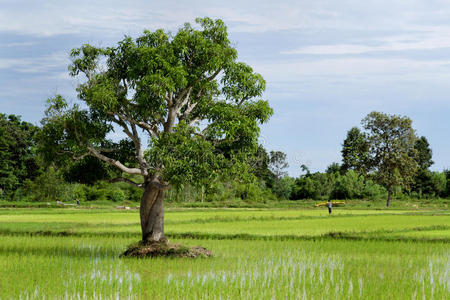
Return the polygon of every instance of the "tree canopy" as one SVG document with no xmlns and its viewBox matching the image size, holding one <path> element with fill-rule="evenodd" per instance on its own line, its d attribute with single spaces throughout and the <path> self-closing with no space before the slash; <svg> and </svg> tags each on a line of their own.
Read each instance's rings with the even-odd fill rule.
<svg viewBox="0 0 450 300">
<path fill-rule="evenodd" d="M 417 152 L 416 159 L 418 166 L 419 169 L 427 170 L 429 167 L 435 163 L 432 160 L 432 151 L 428 142 L 427 138 L 423 136 L 419 137 L 414 144 L 414 148 Z"/>
<path fill-rule="evenodd" d="M 46 157 L 60 162 L 66 159 L 83 159 L 87 156 L 93 156 L 118 169 L 118 180 L 153 190 L 144 193 L 145 201 L 141 202 L 141 226 L 146 227 L 153 205 L 162 201 L 164 193 L 172 184 L 195 183 L 203 180 L 210 181 L 220 173 L 236 170 L 247 161 L 247 157 L 256 151 L 260 124 L 267 121 L 273 112 L 266 101 L 261 99 L 265 86 L 265 80 L 245 63 L 237 61 L 237 52 L 230 43 L 225 25 L 222 21 L 205 18 L 195 20 L 201 28 L 197 29 L 187 23 L 174 35 L 163 30 L 147 31 L 137 38 L 126 37 L 115 46 L 103 48 L 86 44 L 71 51 L 72 62 L 69 68 L 71 76 L 81 76 L 82 81 L 77 88 L 78 97 L 82 104 L 69 105 L 60 95 L 51 99 L 43 122 L 43 147 L 48 149 Z M 120 141 L 112 140 L 109 135 L 119 129 L 123 131 L 125 138 Z M 135 182 L 120 173 L 143 176 L 142 182 Z"/>
<path fill-rule="evenodd" d="M 14 115 L 10 115 L 0 114 L 0 197 L 3 193 L 7 194 L 12 192 L 18 188 L 26 179 L 32 179 L 39 173 L 39 167 L 37 162 L 35 136 L 39 129 L 31 123 L 21 121 L 21 117 Z"/>
<path fill-rule="evenodd" d="M 369 152 L 369 145 L 365 133 L 358 128 L 353 126 L 347 133 L 346 139 L 344 140 L 341 151 L 343 164 L 342 163 L 342 168 L 344 171 L 349 170 L 354 170 L 359 173 L 365 174 L 367 171 L 367 167 Z"/>
<path fill-rule="evenodd" d="M 410 118 L 394 115 L 389 115 L 378 112 L 370 112 L 362 121 L 363 126 L 366 131 L 369 148 L 368 169 L 372 171 L 377 181 L 386 186 L 388 191 L 387 207 L 390 205 L 391 195 L 391 187 L 395 185 L 402 186 L 407 185 L 412 182 L 413 177 L 417 169 L 416 156 L 417 152 L 414 147 L 417 138 L 412 127 L 412 122 Z"/>
</svg>

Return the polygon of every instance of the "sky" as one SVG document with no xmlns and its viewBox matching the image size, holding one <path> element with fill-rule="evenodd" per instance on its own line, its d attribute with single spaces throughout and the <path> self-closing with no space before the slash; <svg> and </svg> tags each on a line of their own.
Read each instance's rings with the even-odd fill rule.
<svg viewBox="0 0 450 300">
<path fill-rule="evenodd" d="M 260 141 L 266 149 L 283 151 L 288 154 L 289 172 L 292 177 L 301 174 L 300 165 L 305 164 L 313 171 L 322 171 L 332 163 L 341 161 L 340 151 L 347 132 L 353 126 L 359 126 L 362 120 L 371 110 L 411 117 L 418 136 L 426 136 L 433 151 L 433 170 L 439 171 L 450 167 L 450 1 L 436 0 L 338 0 L 322 0 L 194 1 L 132 1 L 106 1 L 0 0 L 0 113 L 21 115 L 24 120 L 38 125 L 43 116 L 46 100 L 56 94 L 75 100 L 78 79 L 69 77 L 67 69 L 70 50 L 87 43 L 99 46 L 112 46 L 126 35 L 136 37 L 145 29 L 154 30 L 160 28 L 175 32 L 186 22 L 193 23 L 196 17 L 220 18 L 228 25 L 229 38 L 238 50 L 239 60 L 248 64 L 265 78 L 267 86 L 264 96 L 275 110 L 270 121 L 262 126 Z"/>
</svg>

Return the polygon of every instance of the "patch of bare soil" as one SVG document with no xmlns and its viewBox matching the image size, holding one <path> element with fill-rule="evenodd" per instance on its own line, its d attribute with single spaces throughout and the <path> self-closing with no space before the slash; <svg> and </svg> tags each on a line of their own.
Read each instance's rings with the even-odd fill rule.
<svg viewBox="0 0 450 300">
<path fill-rule="evenodd" d="M 167 242 L 142 242 L 131 245 L 128 248 L 120 257 L 134 257 L 138 258 L 157 257 L 183 257 L 190 258 L 205 257 L 209 257 L 213 256 L 211 251 L 199 246 L 193 247 L 189 247 L 178 244 L 171 244 Z"/>
</svg>

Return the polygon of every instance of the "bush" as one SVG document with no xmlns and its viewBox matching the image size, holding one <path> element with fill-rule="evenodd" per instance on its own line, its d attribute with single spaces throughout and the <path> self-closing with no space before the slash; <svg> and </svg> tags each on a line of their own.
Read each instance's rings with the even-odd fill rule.
<svg viewBox="0 0 450 300">
<path fill-rule="evenodd" d="M 126 200 L 126 197 L 124 192 L 119 188 L 115 188 L 111 190 L 110 190 L 108 195 L 108 199 L 114 202 L 122 202 Z"/>
<path fill-rule="evenodd" d="M 345 175 L 341 176 L 337 176 L 334 188 L 331 193 L 330 198 L 333 199 L 354 199 L 362 197 L 362 193 L 364 186 L 364 177 L 360 176 L 353 170 L 349 170 Z"/>
<path fill-rule="evenodd" d="M 432 172 L 431 180 L 433 188 L 433 191 L 435 196 L 444 196 L 445 190 L 446 192 L 447 181 L 446 177 L 444 173 L 436 172 Z"/>
<path fill-rule="evenodd" d="M 450 178 L 447 177 L 446 188 L 444 194 L 443 192 L 443 197 L 449 197 L 450 199 Z"/>
<path fill-rule="evenodd" d="M 277 181 L 273 189 L 275 193 L 279 198 L 284 199 L 290 199 L 293 193 L 295 185 L 295 183 L 294 179 L 288 176 L 285 176 Z"/>
<path fill-rule="evenodd" d="M 68 184 L 64 182 L 60 173 L 56 171 L 53 167 L 49 167 L 46 171 L 39 175 L 34 181 L 26 180 L 21 188 L 16 190 L 13 196 L 13 201 L 43 201 L 48 202 L 60 200 L 62 196 L 67 188 Z"/>
<path fill-rule="evenodd" d="M 293 193 L 291 197 L 293 199 L 319 199 L 320 197 L 320 189 L 315 181 L 312 180 L 311 177 L 300 177 L 295 181 L 295 185 Z"/>
<path fill-rule="evenodd" d="M 86 201 L 106 201 L 108 192 L 107 190 L 98 185 L 93 185 L 95 186 L 87 186 L 86 191 Z"/>
<path fill-rule="evenodd" d="M 362 191 L 362 198 L 375 200 L 376 199 L 383 199 L 387 197 L 387 190 L 382 186 L 375 183 L 371 180 L 366 180 Z"/>
</svg>

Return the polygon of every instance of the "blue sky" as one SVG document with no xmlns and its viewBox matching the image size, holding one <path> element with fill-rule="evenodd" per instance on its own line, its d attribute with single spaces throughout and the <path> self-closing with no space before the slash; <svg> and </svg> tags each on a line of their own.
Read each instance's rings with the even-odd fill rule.
<svg viewBox="0 0 450 300">
<path fill-rule="evenodd" d="M 433 150 L 434 171 L 450 167 L 450 2 L 438 0 L 402 0 L 352 1 L 348 0 L 280 1 L 85 1 L 6 1 L 0 0 L 0 112 L 19 114 L 24 120 L 38 124 L 43 115 L 46 99 L 58 93 L 70 99 L 76 99 L 77 79 L 69 78 L 67 70 L 69 50 L 86 42 L 99 46 L 111 46 L 125 35 L 137 36 L 144 29 L 164 28 L 175 32 L 184 22 L 192 22 L 197 17 L 223 18 L 229 29 L 230 38 L 237 47 L 240 60 L 249 64 L 267 80 L 267 88 L 264 98 L 268 99 L 275 111 L 271 121 L 262 128 L 261 141 L 267 149 L 284 151 L 288 154 L 290 175 L 297 176 L 300 172 L 300 164 L 306 164 L 313 171 L 323 171 L 331 162 L 340 161 L 341 145 L 349 128 L 360 125 L 360 120 L 371 111 L 410 116 L 418 135 L 427 137 Z"/>
</svg>

